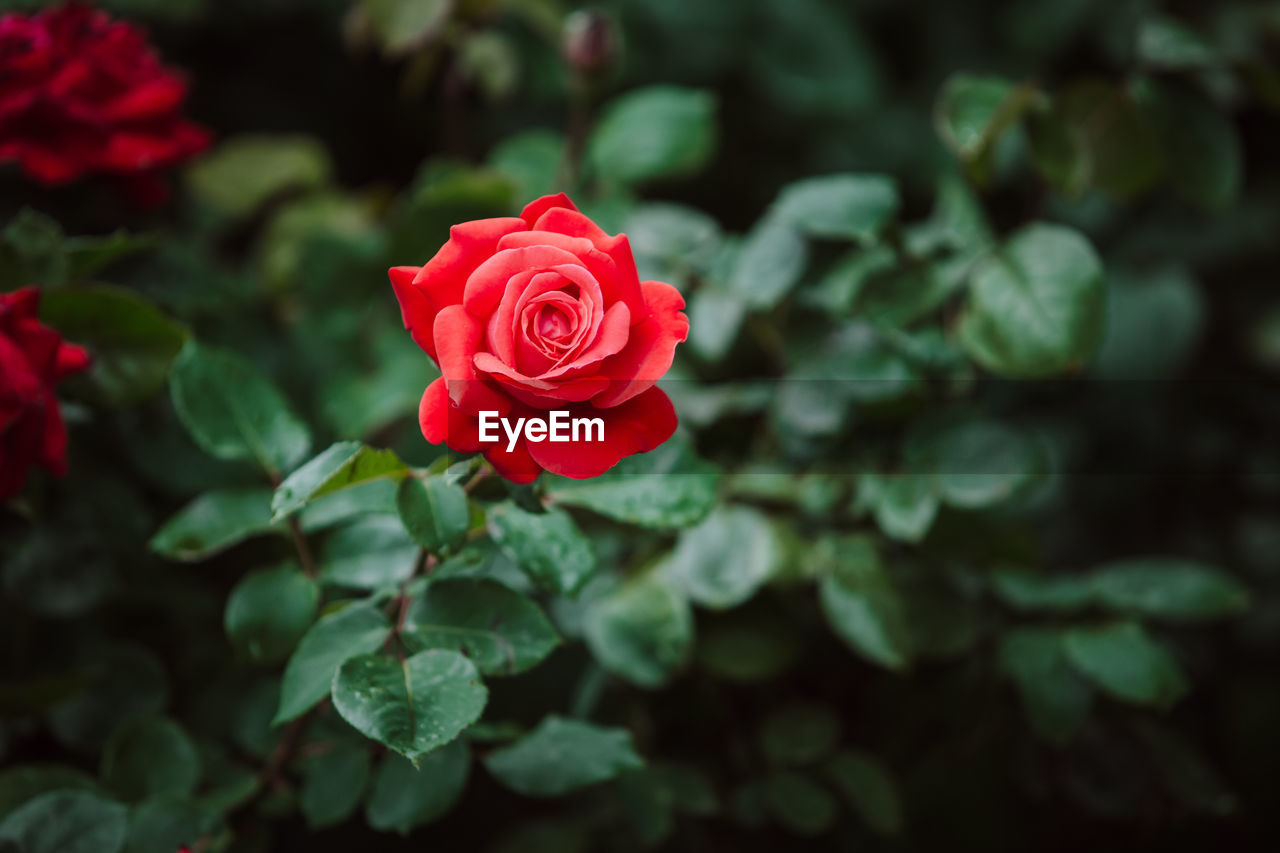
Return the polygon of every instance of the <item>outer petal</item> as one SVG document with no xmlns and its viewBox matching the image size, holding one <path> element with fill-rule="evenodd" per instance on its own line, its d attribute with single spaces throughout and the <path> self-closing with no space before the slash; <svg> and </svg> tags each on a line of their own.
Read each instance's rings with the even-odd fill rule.
<svg viewBox="0 0 1280 853">
<path fill-rule="evenodd" d="M 429 384 L 422 397 L 419 408 L 419 421 L 422 432 L 427 441 L 433 444 L 445 443 L 453 450 L 463 453 L 477 452 L 484 446 L 478 440 L 478 422 L 455 407 L 449 399 L 446 383 L 441 376 Z"/>
<path fill-rule="evenodd" d="M 437 312 L 428 298 L 412 283 L 422 268 L 409 266 L 390 268 L 389 275 L 393 289 L 400 306 L 403 326 L 409 331 L 413 340 L 435 360 L 436 350 L 432 337 L 434 319 Z"/>
<path fill-rule="evenodd" d="M 526 226 L 522 219 L 506 217 L 471 221 L 453 226 L 450 230 L 450 238 L 427 264 L 420 268 L 407 285 L 402 281 L 408 267 L 394 268 L 402 272 L 392 272 L 392 283 L 401 306 L 404 323 L 414 339 L 432 358 L 436 358 L 437 350 L 432 334 L 435 315 L 446 306 L 461 303 L 467 279 L 473 271 L 492 255 L 502 237 L 509 233 L 525 230 Z"/>
<path fill-rule="evenodd" d="M 26 319 L 35 317 L 37 313 L 40 299 L 40 290 L 35 287 L 25 287 L 8 293 L 0 294 L 0 322 L 4 321 L 7 317 L 11 319 Z"/>
<path fill-rule="evenodd" d="M 543 470 L 531 456 L 526 442 L 522 437 L 512 451 L 507 451 L 505 441 L 500 445 L 491 446 L 484 454 L 486 459 L 490 462 L 501 476 L 514 483 L 521 484 L 531 483 Z"/>
<path fill-rule="evenodd" d="M 684 306 L 684 299 L 675 288 L 663 282 L 647 281 L 642 284 L 644 296 L 652 313 L 643 322 L 632 327 L 630 338 L 624 350 L 602 362 L 599 374 L 612 379 L 611 386 L 591 401 L 599 408 L 607 408 L 619 405 L 652 387 L 669 369 L 673 361 L 675 346 L 686 339 L 688 334 L 688 319 L 681 310 Z"/>
<path fill-rule="evenodd" d="M 55 368 L 55 381 L 59 381 L 68 375 L 88 369 L 92 362 L 90 354 L 82 347 L 63 342 L 57 352 Z"/>
<path fill-rule="evenodd" d="M 555 443 L 548 441 L 529 443 L 529 451 L 535 462 L 550 472 L 577 479 L 589 478 L 602 474 L 624 457 L 654 449 L 670 438 L 678 425 L 675 411 L 666 393 L 657 388 L 650 388 L 622 404 L 602 412 L 587 406 L 573 407 L 570 417 L 600 417 L 604 419 L 604 440 L 599 442 L 573 442 Z"/>
<path fill-rule="evenodd" d="M 540 216 L 532 227 L 533 230 L 558 232 L 572 237 L 585 238 L 595 244 L 608 239 L 608 235 L 594 222 L 575 208 L 552 207 Z"/>
<path fill-rule="evenodd" d="M 483 382 L 475 370 L 474 362 L 478 346 L 484 335 L 484 326 L 459 305 L 451 305 L 442 310 L 435 318 L 433 336 L 439 346 L 438 359 L 450 398 L 457 407 L 472 415 L 483 410 L 494 410 L 504 414 L 510 407 L 510 401 Z"/>
<path fill-rule="evenodd" d="M 554 208 L 563 208 L 577 212 L 576 206 L 564 192 L 544 196 L 528 204 L 521 213 L 521 217 L 531 229 L 538 219 L 547 211 Z"/>
</svg>

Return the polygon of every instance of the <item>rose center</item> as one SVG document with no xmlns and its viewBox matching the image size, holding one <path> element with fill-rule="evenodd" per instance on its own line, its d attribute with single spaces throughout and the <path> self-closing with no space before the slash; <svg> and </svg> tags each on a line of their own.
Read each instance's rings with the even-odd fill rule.
<svg viewBox="0 0 1280 853">
<path fill-rule="evenodd" d="M 560 306 L 552 304 L 543 307 L 537 318 L 537 327 L 539 335 L 545 338 L 558 341 L 562 340 L 573 333 L 576 318 L 570 317 Z"/>
</svg>

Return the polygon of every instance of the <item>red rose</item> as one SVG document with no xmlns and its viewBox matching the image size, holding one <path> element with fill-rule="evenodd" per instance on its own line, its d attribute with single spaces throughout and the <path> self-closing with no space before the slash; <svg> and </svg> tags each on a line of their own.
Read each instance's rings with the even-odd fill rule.
<svg viewBox="0 0 1280 853">
<path fill-rule="evenodd" d="M 626 235 L 609 236 L 574 206 L 564 194 L 541 198 L 526 207 L 519 218 L 476 220 L 452 227 L 450 239 L 425 266 L 392 268 L 390 275 L 406 327 L 444 374 L 426 389 L 418 416 L 426 440 L 466 453 L 481 451 L 502 475 L 515 482 L 531 482 L 543 470 L 580 479 L 603 473 L 624 457 L 655 448 L 669 438 L 676 426 L 675 412 L 665 392 L 653 386 L 671 366 L 676 345 L 687 338 L 688 324 L 680 292 L 666 282 L 640 281 Z M 494 412 L 514 423 L 520 418 L 549 420 L 548 410 L 568 411 L 570 418 L 599 418 L 604 423 L 603 440 L 571 441 L 529 440 L 522 432 L 511 451 L 505 433 L 497 443 L 480 442 L 480 412 Z"/>
<path fill-rule="evenodd" d="M 21 491 L 31 466 L 38 464 L 58 476 L 65 475 L 67 435 L 54 389 L 55 384 L 68 375 L 87 368 L 91 360 L 84 349 L 64 342 L 58 332 L 42 324 L 36 318 L 40 292 L 33 287 L 9 293 L 0 293 L 0 501 L 6 500 Z"/>
<path fill-rule="evenodd" d="M 162 65 L 140 29 L 76 2 L 29 15 L 11 14 L 0 17 L 0 161 L 17 161 L 29 176 L 47 185 L 63 184 L 89 172 L 130 176 L 135 189 L 154 200 L 165 191 L 156 173 L 195 154 L 208 145 L 208 132 L 184 119 L 178 111 L 187 93 L 183 78 Z"/>
</svg>

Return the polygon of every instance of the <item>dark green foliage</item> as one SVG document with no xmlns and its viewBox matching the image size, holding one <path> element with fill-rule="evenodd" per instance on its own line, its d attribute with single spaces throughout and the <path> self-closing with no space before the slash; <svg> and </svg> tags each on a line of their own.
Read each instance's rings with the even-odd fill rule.
<svg viewBox="0 0 1280 853">
<path fill-rule="evenodd" d="M 42 286 L 42 320 L 94 352 L 94 369 L 59 386 L 71 452 L 67 479 L 37 475 L 0 515 L 0 852 L 258 853 L 262 851 L 1065 850 L 1269 849 L 1277 835 L 1280 608 L 1280 412 L 1272 385 L 1279 369 L 1280 84 L 1274 8 L 1258 2 L 606 0 L 590 63 L 563 60 L 565 5 L 537 0 L 104 0 L 99 5 L 149 25 L 164 58 L 189 72 L 192 116 L 215 129 L 215 147 L 172 179 L 174 199 L 153 213 L 126 204 L 105 181 L 42 190 L 7 166 L 0 180 L 0 290 Z M 506 484 L 478 460 L 423 441 L 417 405 L 438 370 L 405 331 L 385 270 L 428 261 L 460 220 L 514 215 L 535 196 L 563 190 L 608 233 L 627 231 L 641 280 L 671 281 L 685 297 L 692 328 L 663 384 L 681 420 L 672 440 L 593 479 Z"/>
</svg>

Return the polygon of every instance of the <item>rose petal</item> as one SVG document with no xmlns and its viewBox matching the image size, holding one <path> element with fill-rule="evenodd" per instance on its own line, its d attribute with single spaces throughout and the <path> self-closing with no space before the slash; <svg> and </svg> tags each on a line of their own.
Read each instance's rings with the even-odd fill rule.
<svg viewBox="0 0 1280 853">
<path fill-rule="evenodd" d="M 521 213 L 521 217 L 531 229 L 534 223 L 547 211 L 553 208 L 564 208 L 569 210 L 576 211 L 576 207 L 566 194 L 562 192 L 541 197 L 525 206 Z"/>
<path fill-rule="evenodd" d="M 451 305 L 440 311 L 435 318 L 433 334 L 438 346 L 438 361 L 452 402 L 465 412 L 472 415 L 483 410 L 495 410 L 504 413 L 509 409 L 510 401 L 481 381 L 473 362 L 484 333 L 482 325 L 459 305 Z"/>
<path fill-rule="evenodd" d="M 500 361 L 490 353 L 476 353 L 474 361 L 476 369 L 496 380 L 516 398 L 542 408 L 566 401 L 581 401 L 591 398 L 609 386 L 610 382 L 607 378 L 595 376 L 580 378 L 549 381 L 525 376 L 515 369 Z"/>
<path fill-rule="evenodd" d="M 422 267 L 402 266 L 391 268 L 388 272 L 393 288 L 394 293 L 399 303 L 404 328 L 409 331 L 412 338 L 430 357 L 436 359 L 436 350 L 432 335 L 433 327 L 436 311 L 423 292 L 413 285 L 414 280 Z"/>
<path fill-rule="evenodd" d="M 531 270 L 527 270 L 514 275 L 508 280 L 504 297 L 490 316 L 487 326 L 487 340 L 489 349 L 507 364 L 516 364 L 516 338 L 518 334 L 517 322 L 515 318 L 516 303 L 520 292 L 533 285 L 534 281 L 551 283 L 559 280 L 559 276 L 554 273 Z"/>
<path fill-rule="evenodd" d="M 406 287 L 395 280 L 398 273 L 393 273 L 392 282 L 401 307 L 404 324 L 414 339 L 432 358 L 436 358 L 436 345 L 432 338 L 435 316 L 442 308 L 461 302 L 467 280 L 473 271 L 492 255 L 503 235 L 526 229 L 524 220 L 505 217 L 470 221 L 453 226 L 448 240 L 428 262 L 417 271 Z M 399 267 L 394 269 L 405 271 L 409 267 Z"/>
<path fill-rule="evenodd" d="M 553 290 L 561 289 L 569 285 L 576 285 L 578 290 L 577 300 L 589 309 L 586 320 L 587 329 L 581 340 L 586 341 L 594 340 L 604 314 L 605 301 L 599 283 L 585 268 L 576 264 L 564 264 L 552 268 L 557 277 L 554 281 L 540 278 L 520 292 L 514 306 L 515 317 L 522 317 L 529 301 Z M 525 335 L 525 330 L 517 326 L 516 367 L 526 374 L 539 373 L 550 367 L 533 360 L 529 363 L 521 362 L 520 356 L 525 347 L 521 346 L 520 341 L 530 344 Z"/>
<path fill-rule="evenodd" d="M 560 206 L 550 208 L 538 218 L 531 227 L 532 230 L 557 232 L 572 237 L 584 238 L 598 245 L 598 241 L 607 240 L 608 236 L 596 223 L 575 208 L 571 209 Z"/>
<path fill-rule="evenodd" d="M 615 303 L 606 313 L 597 336 L 591 345 L 571 359 L 566 359 L 558 366 L 540 375 L 540 379 L 557 379 L 579 375 L 602 360 L 618 353 L 627 345 L 632 329 L 627 305 L 623 303 Z"/>
<path fill-rule="evenodd" d="M 632 253 L 626 236 L 609 237 L 601 231 L 602 238 L 597 244 L 584 237 L 572 236 L 553 231 L 537 230 L 511 234 L 503 238 L 500 249 L 544 245 L 563 249 L 578 257 L 581 263 L 599 283 L 607 306 L 619 301 L 627 303 L 633 323 L 641 321 L 647 314 Z"/>
<path fill-rule="evenodd" d="M 6 294 L 0 294 L 0 322 L 7 316 L 12 319 L 23 319 L 37 316 L 40 297 L 40 290 L 35 287 L 24 287 Z"/>
<path fill-rule="evenodd" d="M 477 452 L 485 446 L 478 441 L 478 421 L 457 409 L 449 398 L 446 384 L 442 376 L 430 383 L 421 398 L 419 409 L 419 423 L 425 439 L 432 444 L 444 443 L 451 449 L 461 453 Z"/>
<path fill-rule="evenodd" d="M 651 313 L 642 323 L 632 326 L 629 339 L 624 349 L 602 363 L 599 373 L 613 380 L 610 387 L 591 401 L 596 407 L 605 408 L 616 406 L 652 387 L 669 369 L 673 361 L 675 346 L 686 339 L 688 334 L 688 319 L 681 310 L 684 306 L 684 299 L 675 288 L 665 282 L 647 281 L 641 284 L 644 296 Z"/>
<path fill-rule="evenodd" d="M 578 257 L 568 252 L 549 246 L 531 246 L 498 251 L 478 266 L 467 279 L 463 293 L 462 302 L 468 312 L 477 317 L 488 317 L 508 292 L 508 283 L 513 276 L 523 272 L 548 270 L 560 265 L 579 265 Z"/>
<path fill-rule="evenodd" d="M 92 359 L 88 351 L 81 347 L 72 344 L 62 343 L 57 353 L 54 374 L 55 381 L 59 381 L 69 375 L 88 369 L 92 363 Z"/>
<path fill-rule="evenodd" d="M 529 443 L 529 451 L 536 463 L 550 472 L 577 479 L 595 477 L 610 469 L 622 458 L 658 447 L 674 433 L 677 423 L 675 411 L 667 395 L 661 389 L 651 388 L 615 407 L 602 411 L 586 406 L 572 407 L 570 417 L 601 417 L 604 421 L 604 441 L 555 442 L 547 441 Z"/>
</svg>

